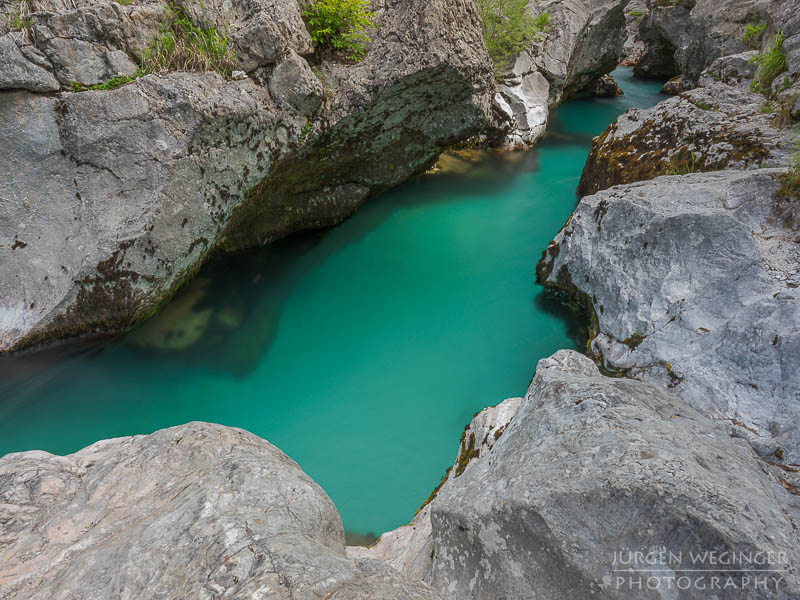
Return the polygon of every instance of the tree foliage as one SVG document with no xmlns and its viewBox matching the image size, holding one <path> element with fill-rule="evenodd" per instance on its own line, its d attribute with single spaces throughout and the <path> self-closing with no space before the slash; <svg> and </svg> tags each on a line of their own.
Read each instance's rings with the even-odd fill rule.
<svg viewBox="0 0 800 600">
<path fill-rule="evenodd" d="M 504 68 L 511 57 L 525 49 L 531 43 L 541 38 L 549 27 L 549 15 L 546 11 L 534 16 L 528 8 L 528 0 L 476 0 L 476 4 L 483 23 L 483 36 L 488 52 L 497 72 Z"/>
</svg>

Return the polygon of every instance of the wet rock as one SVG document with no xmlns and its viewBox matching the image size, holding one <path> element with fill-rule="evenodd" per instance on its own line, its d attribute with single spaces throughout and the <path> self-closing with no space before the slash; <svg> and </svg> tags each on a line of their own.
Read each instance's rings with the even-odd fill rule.
<svg viewBox="0 0 800 600">
<path fill-rule="evenodd" d="M 7 455 L 0 460 L 0 591 L 4 598 L 29 600 L 74 597 L 105 600 L 113 595 L 128 598 L 319 598 L 436 600 L 439 596 L 423 583 L 406 578 L 379 561 L 346 558 L 342 522 L 331 500 L 293 461 L 269 443 L 242 430 L 202 423 L 192 423 L 147 435 L 101 441 L 74 454 L 61 457 L 38 451 Z"/>
<path fill-rule="evenodd" d="M 620 184 L 652 179 L 664 174 L 682 174 L 730 169 L 741 169 L 785 166 L 794 145 L 792 131 L 785 126 L 773 106 L 761 95 L 740 87 L 734 87 L 722 82 L 713 81 L 710 85 L 680 94 L 649 109 L 631 109 L 618 118 L 602 135 L 595 139 L 581 178 L 580 193 L 586 195 Z"/>
<path fill-rule="evenodd" d="M 593 320 L 594 338 L 590 348 L 608 369 L 663 386 L 701 412 L 716 419 L 743 424 L 759 437 L 762 455 L 776 451 L 789 462 L 800 462 L 800 435 L 795 425 L 800 417 L 800 283 L 800 246 L 797 242 L 798 202 L 781 190 L 784 169 L 761 169 L 743 173 L 733 171 L 658 178 L 652 181 L 615 187 L 582 199 L 571 219 L 546 250 L 537 268 L 537 280 L 567 292 L 584 304 Z"/>
</svg>

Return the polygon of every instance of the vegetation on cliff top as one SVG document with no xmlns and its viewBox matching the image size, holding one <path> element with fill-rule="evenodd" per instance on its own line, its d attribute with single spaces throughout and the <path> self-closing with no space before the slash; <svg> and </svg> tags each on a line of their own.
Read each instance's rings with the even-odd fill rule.
<svg viewBox="0 0 800 600">
<path fill-rule="evenodd" d="M 156 38 L 149 43 L 142 56 L 142 72 L 147 73 L 162 73 L 170 71 L 217 71 L 226 76 L 230 75 L 235 65 L 235 55 L 228 43 L 227 24 L 222 32 L 217 31 L 212 22 L 204 21 L 195 24 L 185 7 L 175 2 L 169 2 L 166 7 L 166 17 L 162 24 L 161 30 Z"/>
<path fill-rule="evenodd" d="M 497 72 L 502 71 L 507 65 L 509 59 L 523 50 L 531 43 L 540 40 L 549 28 L 550 19 L 548 11 L 542 12 L 536 16 L 532 15 L 528 8 L 528 0 L 475 0 L 483 25 L 483 36 L 487 50 Z"/>
<path fill-rule="evenodd" d="M 366 52 L 366 44 L 369 40 L 367 33 L 374 25 L 374 14 L 369 9 L 369 0 L 314 0 L 308 9 L 303 11 L 302 15 L 305 21 L 315 47 L 322 50 L 346 52 L 349 59 L 360 61 Z"/>
</svg>

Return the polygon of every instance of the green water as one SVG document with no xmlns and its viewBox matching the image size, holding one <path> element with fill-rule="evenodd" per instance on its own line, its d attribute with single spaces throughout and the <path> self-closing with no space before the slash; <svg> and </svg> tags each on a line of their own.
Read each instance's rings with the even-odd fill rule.
<svg viewBox="0 0 800 600">
<path fill-rule="evenodd" d="M 534 283 L 535 266 L 540 254 L 574 208 L 578 181 L 592 139 L 627 108 L 656 104 L 659 84 L 632 80 L 627 70 L 616 74 L 627 95 L 618 99 L 576 101 L 565 104 L 553 117 L 548 137 L 534 151 L 508 156 L 485 154 L 463 173 L 423 177 L 368 203 L 354 218 L 333 230 L 294 238 L 269 249 L 233 256 L 210 265 L 163 313 L 122 339 L 86 351 L 0 360 L 0 453 L 34 449 L 66 454 L 100 439 L 142 433 L 196 419 L 246 428 L 280 447 L 324 488 L 338 506 L 347 530 L 361 533 L 386 531 L 407 522 L 454 458 L 462 428 L 477 410 L 512 396 L 523 395 L 538 360 L 563 347 L 575 347 L 578 332 Z"/>
</svg>

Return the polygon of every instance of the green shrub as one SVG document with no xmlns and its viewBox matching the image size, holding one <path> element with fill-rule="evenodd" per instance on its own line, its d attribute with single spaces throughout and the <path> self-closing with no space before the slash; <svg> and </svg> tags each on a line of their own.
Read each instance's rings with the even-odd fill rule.
<svg viewBox="0 0 800 600">
<path fill-rule="evenodd" d="M 740 41 L 747 46 L 753 49 L 757 49 L 760 48 L 761 40 L 767 27 L 765 23 L 755 23 L 745 26 L 745 31 Z"/>
<path fill-rule="evenodd" d="M 549 13 L 545 11 L 534 17 L 528 10 L 528 0 L 476 0 L 476 4 L 483 23 L 483 36 L 487 50 L 497 72 L 502 71 L 511 57 L 525 49 L 529 44 L 540 39 L 549 28 Z"/>
<path fill-rule="evenodd" d="M 751 59 L 752 63 L 758 65 L 758 69 L 753 83 L 757 85 L 759 90 L 766 93 L 770 90 L 770 87 L 775 79 L 787 69 L 787 59 L 784 47 L 784 36 L 782 31 L 778 31 L 772 39 L 767 49 Z M 751 90 L 755 91 L 755 86 L 751 84 Z"/>
<path fill-rule="evenodd" d="M 229 76 L 235 65 L 235 56 L 228 44 L 227 24 L 221 33 L 217 32 L 213 24 L 205 21 L 195 25 L 184 7 L 177 4 L 168 4 L 166 8 L 166 18 L 157 37 L 146 47 L 142 60 L 142 73 L 162 73 L 170 71 L 216 71 Z"/>
<path fill-rule="evenodd" d="M 632 10 L 628 12 L 629 17 L 636 18 L 637 22 L 641 22 L 647 13 L 646 11 L 636 10 Z"/>
<path fill-rule="evenodd" d="M 374 26 L 374 15 L 369 9 L 369 0 L 314 0 L 308 9 L 302 13 L 315 47 L 323 50 L 347 52 L 348 58 L 358 61 L 362 59 L 365 52 L 365 46 L 369 39 L 367 31 Z"/>
</svg>

